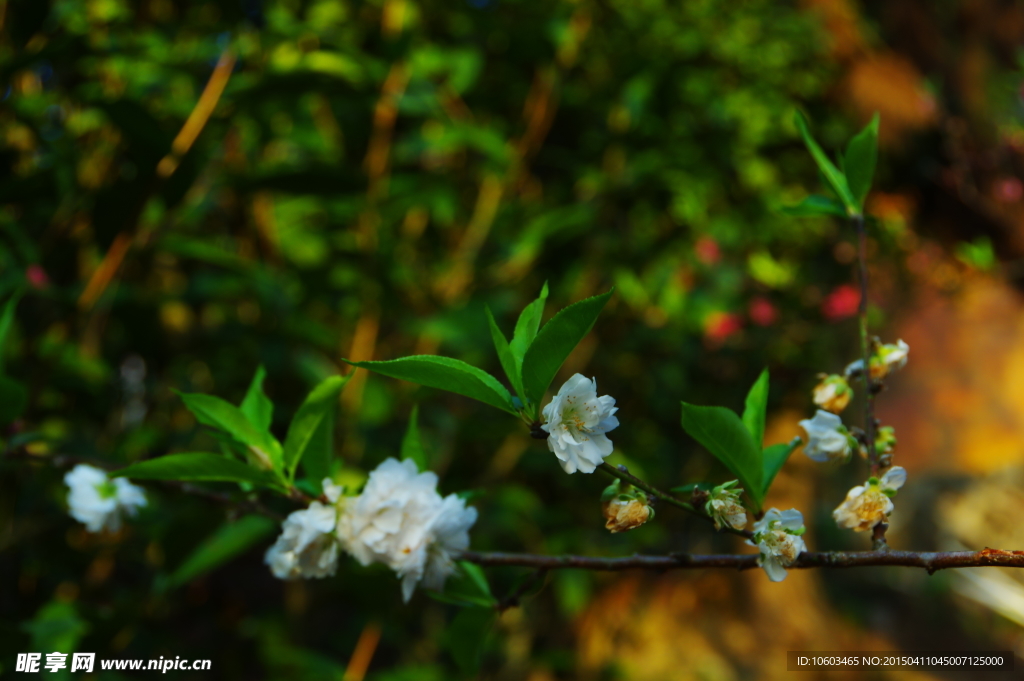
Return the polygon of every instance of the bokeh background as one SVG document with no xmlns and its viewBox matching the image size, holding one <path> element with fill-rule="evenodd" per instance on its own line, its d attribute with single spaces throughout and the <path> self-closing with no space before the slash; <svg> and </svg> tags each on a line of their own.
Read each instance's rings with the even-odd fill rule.
<svg viewBox="0 0 1024 681">
<path fill-rule="evenodd" d="M 1024 548 L 1024 109 L 1021 72 L 1024 6 L 1004 0 L 686 0 L 209 0 L 0 0 L 0 301 L 23 290 L 5 353 L 5 372 L 28 390 L 27 409 L 5 432 L 0 472 L 0 676 L 14 676 L 15 653 L 63 647 L 108 658 L 209 657 L 217 679 L 459 679 L 457 609 L 419 595 L 404 606 L 393 574 L 345 561 L 334 579 L 282 584 L 261 561 L 276 528 L 256 525 L 250 548 L 215 570 L 174 581 L 195 547 L 242 513 L 159 484 L 146 485 L 151 507 L 118 534 L 91 535 L 67 516 L 62 479 L 69 456 L 119 465 L 174 451 L 215 451 L 173 390 L 208 392 L 237 402 L 262 363 L 280 432 L 316 381 L 345 369 L 339 358 L 384 359 L 415 353 L 448 354 L 500 373 L 483 312 L 488 304 L 508 333 L 519 311 L 549 281 L 552 310 L 615 285 L 616 296 L 556 380 L 583 371 L 619 402 L 616 462 L 664 487 L 725 478 L 725 471 L 679 429 L 679 400 L 738 408 L 762 367 L 771 368 L 769 443 L 790 440 L 813 412 L 809 393 L 818 372 L 836 372 L 856 356 L 855 235 L 839 220 L 786 218 L 777 210 L 822 187 L 791 122 L 795 108 L 807 112 L 824 147 L 836 150 L 878 110 L 882 144 L 876 189 L 869 198 L 873 326 L 887 342 L 908 341 L 911 360 L 878 401 L 881 415 L 900 437 L 896 460 L 911 474 L 893 517 L 891 545 L 910 549 Z M 551 574 L 540 591 L 500 617 L 483 656 L 481 679 L 723 680 L 784 678 L 786 650 L 1024 650 L 1024 580 L 994 569 L 942 573 L 874 568 L 840 572 L 798 571 L 771 585 L 761 571 L 607 575 L 568 571 Z M 604 555 L 751 550 L 666 507 L 642 529 L 612 537 L 603 529 L 598 500 L 605 478 L 561 473 L 552 455 L 515 420 L 470 400 L 359 372 L 341 395 L 335 441 L 339 475 L 353 481 L 397 451 L 414 404 L 443 493 L 471 489 L 481 516 L 471 535 L 475 549 Z M 867 468 L 814 466 L 797 450 L 767 503 L 804 510 L 812 549 L 868 548 L 866 537 L 836 530 L 829 513 Z M 524 570 L 488 570 L 496 595 L 507 594 Z M 893 673 L 870 678 L 967 679 L 966 672 Z"/>
</svg>

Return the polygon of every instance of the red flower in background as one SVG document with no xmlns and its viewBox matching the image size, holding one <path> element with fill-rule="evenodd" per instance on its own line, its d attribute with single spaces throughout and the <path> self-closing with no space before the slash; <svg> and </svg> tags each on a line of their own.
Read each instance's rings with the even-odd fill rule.
<svg viewBox="0 0 1024 681">
<path fill-rule="evenodd" d="M 36 289 L 41 290 L 45 288 L 49 285 L 49 281 L 48 276 L 41 266 L 34 264 L 27 267 L 25 273 L 26 279 L 31 286 Z"/>
<path fill-rule="evenodd" d="M 822 304 L 822 313 L 829 321 L 837 321 L 855 315 L 858 310 L 860 302 L 860 291 L 851 285 L 845 284 L 837 287 L 829 293 Z"/>
<path fill-rule="evenodd" d="M 715 343 L 719 343 L 741 330 L 742 326 L 742 320 L 740 315 L 733 313 L 717 312 L 713 312 L 706 317 L 704 321 L 704 334 L 706 339 Z"/>
<path fill-rule="evenodd" d="M 699 261 L 706 265 L 715 265 L 720 259 L 721 255 L 719 247 L 716 241 L 709 237 L 701 237 L 694 243 L 694 251 Z"/>
<path fill-rule="evenodd" d="M 748 314 L 752 322 L 760 326 L 770 326 L 777 320 L 778 314 L 777 308 L 768 300 L 760 295 L 751 299 L 748 306 Z"/>
</svg>

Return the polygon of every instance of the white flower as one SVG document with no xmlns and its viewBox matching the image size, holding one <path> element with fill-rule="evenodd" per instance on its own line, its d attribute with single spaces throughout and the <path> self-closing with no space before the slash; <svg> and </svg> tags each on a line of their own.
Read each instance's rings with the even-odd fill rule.
<svg viewBox="0 0 1024 681">
<path fill-rule="evenodd" d="M 818 410 L 813 419 L 805 419 L 798 422 L 808 434 L 808 441 L 804 448 L 805 454 L 814 461 L 820 462 L 845 460 L 852 450 L 850 437 L 839 416 L 823 410 Z"/>
<path fill-rule="evenodd" d="M 906 481 L 906 471 L 902 467 L 894 466 L 885 473 L 881 479 L 871 478 L 864 485 L 852 488 L 841 505 L 834 510 L 833 516 L 838 526 L 856 531 L 866 531 L 887 520 L 894 507 L 891 498 Z"/>
<path fill-rule="evenodd" d="M 739 499 L 742 489 L 737 487 L 739 480 L 734 480 L 713 488 L 709 494 L 709 498 L 705 505 L 705 510 L 713 518 L 716 531 L 725 526 L 735 529 L 742 529 L 746 526 L 747 520 L 746 512 Z"/>
<path fill-rule="evenodd" d="M 872 380 L 881 380 L 893 371 L 901 369 L 906 365 L 909 353 L 909 345 L 902 340 L 898 340 L 896 344 L 877 345 L 873 355 L 869 358 L 870 372 Z M 847 378 L 863 371 L 864 363 L 862 358 L 851 363 L 846 367 L 844 372 Z"/>
<path fill-rule="evenodd" d="M 592 473 L 613 450 L 613 444 L 605 434 L 620 424 L 614 415 L 617 410 L 614 398 L 607 396 L 597 397 L 596 379 L 588 379 L 580 374 L 575 374 L 560 389 L 557 394 L 543 410 L 545 423 L 540 427 L 550 435 L 547 439 L 549 448 L 557 457 L 564 471 L 571 474 L 578 470 L 583 473 Z"/>
<path fill-rule="evenodd" d="M 88 531 L 99 532 L 105 529 L 116 531 L 121 528 L 122 515 L 134 516 L 138 508 L 146 505 L 147 501 L 143 490 L 122 477 L 109 480 L 104 470 L 84 464 L 78 464 L 64 476 L 64 480 L 70 490 L 68 496 L 69 511 L 72 517 L 85 524 Z"/>
<path fill-rule="evenodd" d="M 878 349 L 877 354 L 886 368 L 886 373 L 901 369 L 906 365 L 909 352 L 909 345 L 902 340 L 898 340 L 896 344 L 889 344 L 883 345 Z"/>
<path fill-rule="evenodd" d="M 791 566 L 802 552 L 806 551 L 806 546 L 801 536 L 805 530 L 801 513 L 794 509 L 783 512 L 771 507 L 761 519 L 755 523 L 753 540 L 746 543 L 759 547 L 758 565 L 763 568 L 771 581 L 776 582 L 784 580 L 787 574 L 785 568 Z"/>
<path fill-rule="evenodd" d="M 338 514 L 338 502 L 342 490 L 328 478 L 324 478 L 322 485 L 325 495 L 330 503 L 326 505 L 314 500 L 308 508 L 291 513 L 282 524 L 282 533 L 265 554 L 265 560 L 274 575 L 280 579 L 311 578 L 320 578 L 333 575 L 337 570 L 339 544 L 335 533 Z"/>
<path fill-rule="evenodd" d="M 402 578 L 403 599 L 408 602 L 417 583 L 422 580 L 428 588 L 441 589 L 447 577 L 454 572 L 455 567 L 450 554 L 469 547 L 468 531 L 478 515 L 474 508 L 466 508 L 463 500 L 454 495 L 443 498 L 436 492 L 437 476 L 431 472 L 419 473 L 414 462 L 408 459 L 402 462 L 389 458 L 371 473 L 362 493 L 347 502 L 338 524 L 338 535 L 346 549 L 363 565 L 382 561 Z"/>
</svg>

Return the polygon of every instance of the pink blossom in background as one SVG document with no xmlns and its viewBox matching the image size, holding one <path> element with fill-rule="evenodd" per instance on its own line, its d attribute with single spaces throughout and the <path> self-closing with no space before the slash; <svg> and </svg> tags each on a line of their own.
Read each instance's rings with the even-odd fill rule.
<svg viewBox="0 0 1024 681">
<path fill-rule="evenodd" d="M 717 312 L 713 312 L 706 317 L 704 321 L 704 334 L 706 339 L 713 342 L 721 342 L 741 330 L 742 326 L 742 320 L 740 315 L 733 313 Z"/>
<path fill-rule="evenodd" d="M 694 251 L 699 261 L 707 265 L 715 265 L 720 259 L 721 255 L 719 247 L 716 241 L 709 237 L 701 237 L 694 245 Z"/>
<path fill-rule="evenodd" d="M 860 293 L 858 289 L 848 283 L 837 287 L 829 293 L 822 304 L 822 313 L 829 321 L 837 321 L 855 315 L 858 311 L 860 300 Z"/>
<path fill-rule="evenodd" d="M 770 326 L 777 320 L 778 314 L 777 308 L 767 299 L 761 296 L 758 296 L 751 299 L 748 306 L 748 313 L 751 320 L 754 324 L 761 326 Z"/>
<path fill-rule="evenodd" d="M 25 273 L 26 279 L 33 288 L 40 290 L 46 288 L 49 284 L 49 280 L 48 276 L 41 266 L 34 264 L 27 267 Z"/>
<path fill-rule="evenodd" d="M 996 186 L 996 193 L 999 200 L 1006 203 L 1014 203 L 1020 200 L 1024 194 L 1024 184 L 1018 179 L 1014 177 L 1008 177 L 998 182 Z"/>
</svg>

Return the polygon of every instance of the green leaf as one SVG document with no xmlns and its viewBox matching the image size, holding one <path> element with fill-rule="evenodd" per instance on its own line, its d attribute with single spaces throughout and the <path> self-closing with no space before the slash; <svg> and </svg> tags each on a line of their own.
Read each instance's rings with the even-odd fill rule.
<svg viewBox="0 0 1024 681">
<path fill-rule="evenodd" d="M 30 650 L 63 652 L 67 654 L 79 650 L 78 644 L 82 638 L 91 628 L 87 620 L 80 616 L 74 604 L 55 598 L 37 611 L 31 621 L 22 623 L 20 628 L 31 636 Z M 71 679 L 69 659 L 67 667 L 56 672 L 48 672 L 46 676 L 55 679 Z M 42 662 L 45 664 L 45 651 Z M 11 625 L 10 630 L 15 630 Z"/>
<path fill-rule="evenodd" d="M 762 499 L 766 496 L 776 476 L 791 454 L 801 443 L 801 440 L 798 436 L 792 442 L 773 445 L 764 449 L 762 453 L 762 460 L 763 490 Z"/>
<path fill-rule="evenodd" d="M 877 111 L 869 124 L 849 141 L 845 155 L 845 171 L 848 184 L 858 210 L 862 212 L 864 201 L 870 189 L 873 180 L 877 159 L 878 132 L 879 126 L 879 115 Z"/>
<path fill-rule="evenodd" d="M 446 645 L 462 674 L 468 677 L 474 677 L 478 674 L 481 658 L 497 616 L 497 612 L 493 608 L 471 607 L 459 611 L 447 629 L 445 639 Z"/>
<path fill-rule="evenodd" d="M 410 417 L 408 426 L 401 445 L 400 453 L 401 459 L 411 459 L 416 463 L 418 470 L 423 471 L 428 469 L 426 453 L 423 447 L 418 426 L 418 405 L 414 405 Z"/>
<path fill-rule="evenodd" d="M 341 390 L 351 377 L 352 373 L 347 376 L 333 376 L 326 379 L 313 389 L 292 419 L 284 442 L 284 469 L 289 479 L 293 479 L 296 466 L 301 461 L 323 420 L 337 408 L 337 399 Z M 319 443 L 329 446 L 330 442 L 320 438 Z M 329 451 L 326 457 L 328 461 L 330 457 Z M 325 456 L 321 451 L 320 456 Z"/>
<path fill-rule="evenodd" d="M 713 484 L 705 482 L 698 482 L 696 483 L 691 483 L 671 488 L 670 491 L 682 495 L 692 495 L 693 491 L 698 489 L 705 492 L 710 491 L 714 486 Z"/>
<path fill-rule="evenodd" d="M 273 404 L 263 391 L 263 383 L 266 375 L 265 368 L 261 365 L 257 369 L 256 373 L 241 404 L 240 409 L 250 422 L 258 428 L 269 432 L 272 420 Z"/>
<path fill-rule="evenodd" d="M 27 405 L 28 395 L 26 388 L 19 382 L 6 376 L 0 376 L 0 426 L 6 426 L 20 417 Z"/>
<path fill-rule="evenodd" d="M 561 310 L 541 328 L 527 351 L 523 360 L 522 371 L 523 385 L 526 398 L 534 405 L 537 415 L 546 391 L 566 358 L 591 329 L 613 291 L 577 302 Z"/>
<path fill-rule="evenodd" d="M 839 198 L 846 209 L 847 214 L 855 214 L 859 212 L 859 206 L 852 193 L 847 183 L 846 177 L 839 170 L 829 159 L 811 135 L 806 121 L 801 112 L 797 111 L 795 115 L 795 123 L 807 147 L 818 167 L 825 177 L 827 182 Z"/>
<path fill-rule="evenodd" d="M 548 297 L 548 285 L 546 281 L 543 286 L 539 297 L 524 308 L 517 321 L 513 337 L 509 347 L 520 369 L 524 358 L 530 346 L 536 337 L 539 330 L 545 304 Z"/>
<path fill-rule="evenodd" d="M 725 407 L 692 405 L 682 402 L 682 428 L 724 464 L 729 471 L 739 479 L 742 487 L 747 491 L 755 505 L 755 511 L 759 511 L 763 500 L 762 467 L 760 448 L 756 446 L 747 428 L 738 415 Z"/>
<path fill-rule="evenodd" d="M 386 376 L 460 394 L 480 401 L 512 414 L 517 414 L 512 404 L 512 397 L 506 388 L 496 379 L 486 372 L 459 360 L 446 357 L 427 355 L 416 355 L 393 360 L 353 362 L 343 358 L 347 364 L 367 369 Z"/>
<path fill-rule="evenodd" d="M 245 516 L 234 522 L 225 523 L 201 543 L 170 577 L 169 586 L 174 587 L 187 583 L 196 577 L 218 567 L 274 533 L 278 528 L 278 523 L 264 516 L 252 514 Z"/>
<path fill-rule="evenodd" d="M 763 442 L 765 425 L 769 383 L 769 375 L 766 367 L 753 385 L 747 395 L 742 420 L 751 436 L 756 447 L 760 448 Z"/>
<path fill-rule="evenodd" d="M 247 482 L 268 487 L 282 487 L 280 478 L 272 472 L 260 470 L 234 459 L 220 455 L 207 453 L 182 453 L 167 455 L 137 463 L 110 473 L 111 477 L 126 477 L 136 479 L 203 481 Z"/>
<path fill-rule="evenodd" d="M 191 394 L 179 393 L 186 406 L 196 417 L 199 423 L 225 431 L 242 444 L 259 451 L 253 455 L 257 459 L 267 459 L 273 466 L 275 470 L 280 470 L 282 464 L 280 444 L 268 433 L 255 426 L 239 408 L 215 396 L 195 393 Z"/>
<path fill-rule="evenodd" d="M 511 384 L 520 398 L 525 402 L 521 379 L 521 368 L 511 350 L 507 340 L 497 324 L 488 306 L 486 310 L 493 342 L 503 369 Z"/>
<path fill-rule="evenodd" d="M 847 213 L 842 203 L 832 198 L 819 195 L 809 195 L 800 203 L 794 206 L 787 206 L 780 209 L 783 214 L 795 217 L 814 217 L 831 215 L 846 218 Z"/>
<path fill-rule="evenodd" d="M 475 564 L 464 561 L 458 563 L 460 569 L 446 582 L 443 592 L 429 590 L 425 593 L 435 600 L 463 607 L 475 606 L 488 607 L 493 607 L 497 602 L 493 595 L 483 570 Z"/>
<path fill-rule="evenodd" d="M 4 306 L 1 314 L 0 312 L 0 376 L 3 372 L 3 366 L 7 337 L 13 322 L 15 310 L 23 292 L 19 290 L 13 294 Z"/>
<path fill-rule="evenodd" d="M 334 429 L 335 417 L 333 411 L 329 411 L 314 432 L 301 459 L 303 470 L 318 496 L 322 491 L 322 483 L 323 479 L 331 476 L 332 462 L 334 451 Z"/>
</svg>

